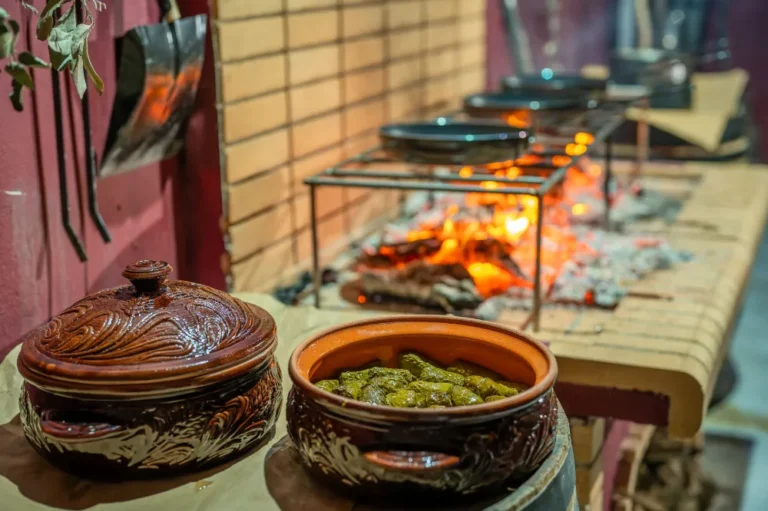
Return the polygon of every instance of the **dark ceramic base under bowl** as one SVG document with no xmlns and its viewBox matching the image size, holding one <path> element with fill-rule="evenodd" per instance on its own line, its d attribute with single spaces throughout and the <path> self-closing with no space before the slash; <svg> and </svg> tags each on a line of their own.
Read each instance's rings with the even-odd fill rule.
<svg viewBox="0 0 768 511">
<path fill-rule="evenodd" d="M 92 479 L 104 480 L 167 477 L 204 469 L 229 461 L 250 451 L 261 444 L 271 434 L 278 417 L 282 402 L 281 370 L 272 359 L 266 366 L 227 384 L 220 385 L 214 390 L 178 397 L 172 400 L 138 401 L 101 401 L 78 399 L 51 394 L 26 383 L 23 389 L 20 410 L 25 435 L 32 446 L 49 462 L 62 470 Z"/>
<path fill-rule="evenodd" d="M 295 388 L 290 392 L 287 410 L 288 430 L 302 458 L 316 477 L 351 494 L 376 498 L 389 498 L 399 493 L 426 498 L 493 494 L 529 477 L 552 451 L 555 440 L 554 434 L 557 422 L 557 401 L 552 390 L 528 405 L 502 412 L 491 418 L 483 416 L 434 421 L 406 422 L 383 421 L 374 416 L 359 415 L 352 420 L 335 410 L 308 399 L 304 392 Z M 457 464 L 443 468 L 397 469 L 373 463 L 364 454 L 373 451 L 393 451 L 426 451 L 457 457 Z"/>
</svg>

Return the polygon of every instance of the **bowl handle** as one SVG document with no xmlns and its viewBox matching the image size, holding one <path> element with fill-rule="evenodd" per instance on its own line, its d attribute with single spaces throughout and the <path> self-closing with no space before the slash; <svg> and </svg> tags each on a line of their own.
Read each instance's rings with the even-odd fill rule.
<svg viewBox="0 0 768 511">
<path fill-rule="evenodd" d="M 440 453 L 423 451 L 413 451 L 392 450 L 388 451 L 373 451 L 367 452 L 363 455 L 369 462 L 373 464 L 388 470 L 413 471 L 428 471 L 445 470 L 459 464 L 461 460 L 457 456 Z"/>
<path fill-rule="evenodd" d="M 44 411 L 40 417 L 40 426 L 43 433 L 48 436 L 58 440 L 68 441 L 79 440 L 91 440 L 105 435 L 123 430 L 124 426 L 110 424 L 106 422 L 74 422 L 55 420 L 55 413 L 50 411 Z"/>
</svg>

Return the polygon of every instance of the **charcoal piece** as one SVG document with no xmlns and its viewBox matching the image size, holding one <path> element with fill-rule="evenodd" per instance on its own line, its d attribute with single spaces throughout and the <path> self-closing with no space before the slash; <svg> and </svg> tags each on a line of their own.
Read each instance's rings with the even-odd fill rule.
<svg viewBox="0 0 768 511">
<path fill-rule="evenodd" d="M 338 282 L 338 272 L 331 268 L 327 268 L 322 271 L 321 280 L 322 284 L 325 285 Z"/>
<path fill-rule="evenodd" d="M 279 302 L 289 305 L 295 305 L 299 296 L 312 282 L 312 277 L 309 271 L 305 271 L 298 277 L 294 283 L 287 286 L 278 287 L 274 290 L 273 295 Z"/>
<path fill-rule="evenodd" d="M 427 307 L 438 308 L 450 313 L 464 309 L 475 309 L 483 300 L 476 289 L 470 275 L 464 267 L 458 264 L 442 265 L 418 261 L 401 268 L 394 268 L 376 271 L 370 270 L 363 273 L 361 279 L 362 291 L 366 296 L 380 295 L 418 304 Z"/>
<path fill-rule="evenodd" d="M 374 253 L 366 252 L 360 257 L 360 262 L 367 265 L 375 266 L 408 263 L 414 261 L 423 259 L 438 252 L 443 242 L 436 238 L 426 238 L 417 240 L 381 245 Z"/>
</svg>

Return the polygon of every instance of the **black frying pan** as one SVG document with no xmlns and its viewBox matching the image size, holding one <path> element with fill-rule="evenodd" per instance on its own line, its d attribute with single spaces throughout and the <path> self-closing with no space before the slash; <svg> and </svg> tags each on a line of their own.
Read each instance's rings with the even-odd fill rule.
<svg viewBox="0 0 768 511">
<path fill-rule="evenodd" d="M 527 144 L 528 131 L 499 123 L 446 122 L 439 123 L 407 123 L 381 126 L 379 132 L 383 150 L 391 157 L 409 162 L 442 165 L 478 165 L 514 159 Z"/>
<path fill-rule="evenodd" d="M 589 94 L 582 92 L 566 94 L 562 92 L 542 92 L 505 91 L 497 93 L 484 93 L 467 96 L 464 100 L 464 111 L 472 117 L 487 118 L 505 118 L 510 114 L 526 111 L 532 113 L 536 121 L 543 122 L 554 122 L 564 114 L 570 115 L 574 111 L 590 109 L 597 106 L 597 102 L 589 97 Z"/>
<path fill-rule="evenodd" d="M 557 74 L 549 78 L 545 78 L 539 75 L 515 76 L 508 76 L 503 78 L 501 82 L 503 90 L 508 91 L 518 91 L 528 93 L 548 92 L 568 94 L 584 92 L 600 92 L 605 91 L 608 82 L 604 79 L 587 78 L 576 74 Z"/>
</svg>

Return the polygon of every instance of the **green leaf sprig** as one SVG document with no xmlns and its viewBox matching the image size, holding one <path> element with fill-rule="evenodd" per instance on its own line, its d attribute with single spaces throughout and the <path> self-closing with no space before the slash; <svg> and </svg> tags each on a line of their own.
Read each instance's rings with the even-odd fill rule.
<svg viewBox="0 0 768 511">
<path fill-rule="evenodd" d="M 34 91 L 34 74 L 30 71 L 34 68 L 53 68 L 58 71 L 63 71 L 68 68 L 81 99 L 87 89 L 87 77 L 92 82 L 99 94 L 103 93 L 104 83 L 91 62 L 88 49 L 88 38 L 95 25 L 95 21 L 89 5 L 89 0 L 45 0 L 45 6 L 39 14 L 36 29 L 36 35 L 39 40 L 48 42 L 50 63 L 26 51 L 17 54 L 16 46 L 20 28 L 18 21 L 12 20 L 5 9 L 0 8 L 0 60 L 9 59 L 3 69 L 10 75 L 12 88 L 10 98 L 14 109 L 20 112 L 23 108 L 22 94 L 24 87 Z M 78 24 L 75 13 L 78 1 L 85 11 L 84 20 Z M 38 15 L 37 9 L 28 2 L 20 0 L 23 7 Z M 106 5 L 99 0 L 90 0 L 96 10 L 101 11 Z M 66 8 L 65 12 L 56 18 L 54 14 Z"/>
</svg>

